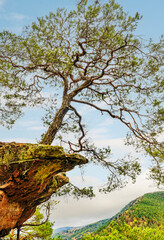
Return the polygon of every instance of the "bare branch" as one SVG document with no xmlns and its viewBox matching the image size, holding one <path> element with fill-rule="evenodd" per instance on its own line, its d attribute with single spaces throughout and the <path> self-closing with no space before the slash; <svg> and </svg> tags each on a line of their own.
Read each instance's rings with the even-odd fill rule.
<svg viewBox="0 0 164 240">
<path fill-rule="evenodd" d="M 81 53 L 77 52 L 79 53 L 76 53 L 75 57 L 76 57 L 73 63 L 75 67 L 76 66 L 77 68 L 81 68 L 84 69 L 79 65 L 77 65 L 78 60 L 79 62 L 79 57 L 87 55 L 86 54 L 86 52 L 81 42 L 77 41 L 77 42 L 80 47 L 82 51 Z"/>
<path fill-rule="evenodd" d="M 119 120 L 127 126 L 136 137 L 142 140 L 144 140 L 149 143 L 154 145 L 155 143 L 153 141 L 149 140 L 147 136 L 137 127 L 137 129 L 133 128 L 131 123 L 122 118 L 122 112 L 124 109 L 121 110 L 121 112 L 120 116 L 116 115 L 112 113 L 108 109 L 104 109 L 99 107 L 96 105 L 92 103 L 83 101 L 81 100 L 73 99 L 72 101 L 83 104 L 88 105 L 103 113 L 103 112 L 107 113 L 113 118 L 119 119 Z M 129 110 L 125 110 L 129 112 L 131 111 Z M 136 126 L 136 121 L 134 123 Z"/>
<path fill-rule="evenodd" d="M 49 220 L 50 214 L 50 203 L 48 202 L 46 206 L 46 219 L 42 222 L 38 224 L 28 223 L 23 224 L 21 227 L 21 228 L 27 226 L 40 226 L 44 224 Z"/>
<path fill-rule="evenodd" d="M 79 145 L 79 149 L 77 150 L 71 148 L 71 150 L 74 150 L 72 151 L 77 152 L 82 151 L 83 147 L 82 144 L 82 140 L 85 136 L 84 130 L 82 124 L 81 123 L 82 117 L 81 116 L 74 107 L 70 105 L 70 109 L 74 111 L 74 112 L 78 118 L 79 119 L 78 122 L 79 127 L 82 134 L 80 138 L 78 139 Z"/>
</svg>

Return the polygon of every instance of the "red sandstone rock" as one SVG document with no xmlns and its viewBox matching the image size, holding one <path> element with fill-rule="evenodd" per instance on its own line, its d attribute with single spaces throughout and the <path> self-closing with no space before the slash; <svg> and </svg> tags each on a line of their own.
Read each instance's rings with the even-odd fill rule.
<svg viewBox="0 0 164 240">
<path fill-rule="evenodd" d="M 42 145 L 32 144 L 4 143 L 0 143 L 0 237 L 7 235 L 11 229 L 22 226 L 22 224 L 34 214 L 37 205 L 49 199 L 54 192 L 69 181 L 64 172 L 68 171 L 74 168 L 77 165 L 84 164 L 88 161 L 83 157 L 76 154 L 66 155 L 61 147 Z"/>
</svg>

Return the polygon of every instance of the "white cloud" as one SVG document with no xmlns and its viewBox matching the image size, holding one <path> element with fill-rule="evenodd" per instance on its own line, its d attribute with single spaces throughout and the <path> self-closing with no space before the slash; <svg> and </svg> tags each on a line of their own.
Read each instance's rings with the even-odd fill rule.
<svg viewBox="0 0 164 240">
<path fill-rule="evenodd" d="M 35 121 L 29 121 L 25 120 L 27 121 L 20 121 L 20 125 L 24 127 L 27 127 L 38 124 L 40 122 L 33 120 Z"/>
<path fill-rule="evenodd" d="M 104 128 L 94 128 L 90 130 L 89 130 L 88 134 L 89 133 L 88 135 L 94 140 L 94 142 L 98 139 L 104 139 L 104 138 L 106 135 L 107 130 Z"/>
<path fill-rule="evenodd" d="M 44 131 L 46 128 L 44 126 L 40 126 L 41 122 L 39 121 L 33 120 L 35 121 L 23 121 L 21 122 L 20 120 L 20 125 L 28 130 L 37 131 Z"/>
<path fill-rule="evenodd" d="M 78 175 L 79 176 L 75 175 L 77 176 L 70 177 L 71 184 L 72 182 L 74 185 L 78 185 L 78 187 L 83 188 L 81 187 L 87 186 L 91 186 L 96 187 L 102 185 L 103 183 L 100 179 L 92 176 L 84 176 L 86 175 L 82 176 Z"/>
<path fill-rule="evenodd" d="M 107 127 L 113 124 L 114 122 L 115 121 L 111 118 L 108 118 L 100 124 L 99 127 Z"/>
<path fill-rule="evenodd" d="M 34 126 L 26 128 L 29 130 L 38 131 L 42 131 L 46 130 L 46 127 L 40 126 Z"/>
<path fill-rule="evenodd" d="M 125 143 L 125 139 L 123 138 L 114 138 L 114 139 L 98 140 L 95 141 L 95 144 L 99 147 L 103 147 L 110 146 L 111 148 L 113 153 L 122 155 L 123 157 L 123 154 L 126 154 L 130 152 L 135 152 L 135 148 L 132 146 L 126 146 Z"/>
<path fill-rule="evenodd" d="M 6 20 L 11 21 L 12 20 L 21 21 L 27 18 L 28 18 L 28 17 L 22 14 L 16 13 L 5 13 L 1 14 L 0 18 Z M 1 1 L 0 3 L 1 5 Z M 2 3 L 3 5 L 3 2 Z"/>
<path fill-rule="evenodd" d="M 115 191 L 109 194 L 102 194 L 98 193 L 96 197 L 91 200 L 89 199 L 81 199 L 78 201 L 70 197 L 66 197 L 59 199 L 60 203 L 54 207 L 56 208 L 51 212 L 51 220 L 54 221 L 55 219 L 55 228 L 67 226 L 81 226 L 98 221 L 99 220 L 112 217 L 114 215 L 118 212 L 127 204 L 131 201 L 144 194 L 148 192 L 153 192 L 158 190 L 151 181 L 146 179 L 146 172 L 139 176 L 135 184 L 128 184 L 125 188 L 118 191 Z M 91 178 L 93 177 L 87 176 L 88 180 L 92 182 L 99 182 L 99 179 Z M 76 179 L 77 183 L 79 181 L 77 177 Z"/>
<path fill-rule="evenodd" d="M 2 7 L 3 3 L 4 5 L 5 0 L 0 0 L 0 7 Z"/>
<path fill-rule="evenodd" d="M 36 143 L 36 140 L 27 138 L 2 138 L 1 141 L 4 142 L 10 142 L 25 143 Z"/>
<path fill-rule="evenodd" d="M 81 105 L 79 112 L 79 114 L 83 116 L 84 115 L 86 115 L 92 111 L 92 112 L 95 111 L 92 107 L 84 105 Z"/>
<path fill-rule="evenodd" d="M 95 109 L 95 108 L 85 104 L 81 104 L 81 106 L 79 103 L 80 108 L 79 113 L 82 115 L 86 115 L 91 112 L 94 113 L 99 113 L 101 112 Z M 95 102 L 94 105 L 96 105 L 98 107 L 103 109 L 104 108 L 108 109 L 107 108 L 107 106 L 105 102 Z"/>
<path fill-rule="evenodd" d="M 158 140 L 158 141 L 163 142 L 164 142 L 164 132 L 163 132 L 159 135 Z"/>
</svg>

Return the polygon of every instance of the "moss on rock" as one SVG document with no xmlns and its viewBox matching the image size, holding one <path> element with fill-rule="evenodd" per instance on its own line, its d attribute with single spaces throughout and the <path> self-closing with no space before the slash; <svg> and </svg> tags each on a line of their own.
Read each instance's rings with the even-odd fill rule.
<svg viewBox="0 0 164 240">
<path fill-rule="evenodd" d="M 12 142 L 14 143 L 7 143 L 0 147 L 0 164 L 7 164 L 23 162 L 28 161 L 32 161 L 38 159 L 42 160 L 45 159 L 45 160 L 48 159 L 61 158 L 66 157 L 66 155 L 62 147 L 58 146 L 43 145 L 37 144 L 26 144 L 16 143 Z"/>
<path fill-rule="evenodd" d="M 0 188 L 2 201 L 0 201 L 1 204 L 0 219 L 3 219 L 3 226 L 0 225 L 0 238 L 5 236 L 13 228 L 20 227 L 28 218 L 32 216 L 35 210 L 36 206 L 43 202 L 48 200 L 55 191 L 70 181 L 64 172 L 71 170 L 77 165 L 85 164 L 87 161 L 83 156 L 76 154 L 66 154 L 61 146 L 57 146 L 43 145 L 39 144 L 19 143 L 11 142 L 13 143 L 4 143 L 0 142 Z M 12 222 L 12 216 L 16 216 Z"/>
</svg>

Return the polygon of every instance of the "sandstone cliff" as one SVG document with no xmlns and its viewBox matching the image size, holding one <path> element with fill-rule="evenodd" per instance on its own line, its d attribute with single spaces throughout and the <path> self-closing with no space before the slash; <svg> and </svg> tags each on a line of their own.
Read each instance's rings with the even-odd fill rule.
<svg viewBox="0 0 164 240">
<path fill-rule="evenodd" d="M 77 154 L 67 154 L 64 152 L 62 147 L 56 146 L 33 144 L 9 143 L 0 143 L 0 238 L 6 235 L 14 228 L 18 228 L 29 218 L 34 214 L 37 205 L 49 199 L 56 190 L 65 184 L 70 181 L 64 172 L 71 170 L 77 165 L 85 164 L 88 161 L 83 157 Z"/>
</svg>

